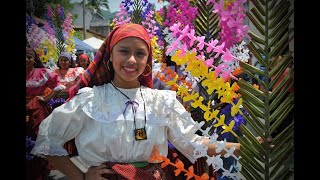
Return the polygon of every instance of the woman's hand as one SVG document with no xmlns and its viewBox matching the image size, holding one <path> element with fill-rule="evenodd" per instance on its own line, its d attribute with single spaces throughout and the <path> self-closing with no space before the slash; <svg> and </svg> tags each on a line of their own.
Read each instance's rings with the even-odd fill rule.
<svg viewBox="0 0 320 180">
<path fill-rule="evenodd" d="M 46 102 L 46 99 L 42 96 L 37 96 L 38 100 L 38 101 L 42 102 Z"/>
<path fill-rule="evenodd" d="M 262 139 L 264 138 L 261 138 L 260 136 L 256 138 L 258 139 L 256 140 L 258 140 L 260 144 L 264 144 L 266 142 Z M 272 137 L 268 137 L 267 140 L 268 143 L 271 143 L 272 141 Z M 275 146 L 271 144 L 269 147 L 269 148 L 273 148 Z"/>
<path fill-rule="evenodd" d="M 105 174 L 116 174 L 112 169 L 108 169 L 108 167 L 104 164 L 102 164 L 98 166 L 93 166 L 89 167 L 88 171 L 85 174 L 85 180 L 108 180 L 101 175 Z"/>
</svg>

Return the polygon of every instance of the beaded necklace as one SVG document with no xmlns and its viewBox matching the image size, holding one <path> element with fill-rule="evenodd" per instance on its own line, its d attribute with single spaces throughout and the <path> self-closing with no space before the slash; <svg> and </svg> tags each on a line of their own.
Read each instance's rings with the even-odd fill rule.
<svg viewBox="0 0 320 180">
<path fill-rule="evenodd" d="M 114 85 L 112 81 L 111 82 L 112 86 L 129 100 L 125 103 L 126 105 L 126 107 L 123 113 L 123 114 L 125 113 L 127 108 L 129 104 L 132 105 L 132 109 L 134 118 L 134 132 L 135 140 L 143 140 L 147 139 L 147 136 L 145 128 L 146 122 L 146 113 L 145 102 L 141 89 L 141 85 L 139 86 L 139 90 L 143 101 L 144 109 L 144 127 L 142 128 L 137 129 L 136 126 L 136 112 L 139 105 L 139 103 L 135 101 L 133 101 L 125 94 L 121 91 Z"/>
<path fill-rule="evenodd" d="M 68 73 L 68 71 L 69 69 L 65 71 L 67 72 L 63 74 L 61 73 L 62 69 L 59 69 L 59 73 L 62 80 L 64 80 L 66 76 Z"/>
</svg>

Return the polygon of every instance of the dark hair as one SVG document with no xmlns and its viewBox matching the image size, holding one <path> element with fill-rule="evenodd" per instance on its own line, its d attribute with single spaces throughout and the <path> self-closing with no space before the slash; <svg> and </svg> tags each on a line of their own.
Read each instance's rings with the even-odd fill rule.
<svg viewBox="0 0 320 180">
<path fill-rule="evenodd" d="M 61 57 L 59 57 L 57 62 L 57 66 L 61 69 L 61 67 L 59 63 L 59 59 L 62 57 L 64 57 L 68 59 L 70 62 L 69 68 L 75 68 L 76 66 L 74 61 L 71 55 L 71 60 L 70 60 L 66 57 L 65 56 L 61 56 Z"/>
<path fill-rule="evenodd" d="M 77 66 L 80 67 L 82 67 L 79 62 L 80 62 L 81 59 L 85 59 L 86 61 L 87 66 L 89 66 L 90 62 L 89 56 L 84 53 L 80 54 L 78 56 L 78 61 L 76 62 L 78 62 Z M 84 58 L 83 55 L 85 55 L 89 58 L 88 59 Z"/>
<path fill-rule="evenodd" d="M 45 67 L 42 62 L 41 62 L 39 57 L 35 50 L 32 48 L 28 46 L 26 46 L 26 50 L 29 49 L 33 51 L 34 55 L 34 62 L 35 60 L 34 67 L 37 68 L 45 68 Z M 27 50 L 26 53 L 27 55 Z"/>
</svg>

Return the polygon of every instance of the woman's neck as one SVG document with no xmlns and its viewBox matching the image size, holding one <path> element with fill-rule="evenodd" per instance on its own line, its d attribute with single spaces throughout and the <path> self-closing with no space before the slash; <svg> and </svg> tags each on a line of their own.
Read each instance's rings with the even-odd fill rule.
<svg viewBox="0 0 320 180">
<path fill-rule="evenodd" d="M 140 87 L 140 83 L 139 81 L 135 82 L 120 82 L 116 80 L 112 80 L 111 84 L 112 82 L 116 87 L 126 89 L 132 89 Z"/>
<path fill-rule="evenodd" d="M 62 68 L 61 66 L 60 71 L 66 71 L 70 68 L 68 67 L 64 67 Z"/>
<path fill-rule="evenodd" d="M 31 67 L 27 67 L 26 70 L 27 73 L 33 71 L 34 67 L 35 66 L 29 66 Z"/>
</svg>

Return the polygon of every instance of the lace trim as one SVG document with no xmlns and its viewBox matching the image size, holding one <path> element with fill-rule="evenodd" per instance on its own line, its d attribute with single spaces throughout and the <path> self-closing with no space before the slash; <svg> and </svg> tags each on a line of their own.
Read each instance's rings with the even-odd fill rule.
<svg viewBox="0 0 320 180">
<path fill-rule="evenodd" d="M 41 74 L 40 79 L 36 78 L 36 80 L 32 80 L 34 79 L 33 77 L 30 81 L 29 78 L 26 82 L 26 87 L 40 87 L 44 85 L 48 80 L 50 76 L 49 72 L 50 73 L 47 69 L 45 72 L 46 73 Z"/>
<path fill-rule="evenodd" d="M 41 146 L 36 146 L 32 149 L 31 154 L 44 158 L 45 158 L 45 155 L 60 156 L 67 156 L 69 155 L 67 151 L 64 148 L 60 147 Z"/>
<path fill-rule="evenodd" d="M 71 82 L 75 80 L 76 80 L 76 78 L 80 75 L 84 73 L 84 69 L 81 67 L 77 67 L 75 68 L 71 71 L 72 72 L 66 74 L 64 78 L 60 77 L 60 82 Z"/>
</svg>

